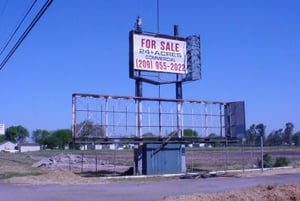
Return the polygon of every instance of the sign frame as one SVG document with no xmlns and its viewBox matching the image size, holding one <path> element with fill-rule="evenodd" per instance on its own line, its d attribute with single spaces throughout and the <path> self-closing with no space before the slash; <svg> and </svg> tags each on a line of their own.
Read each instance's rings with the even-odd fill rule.
<svg viewBox="0 0 300 201">
<path fill-rule="evenodd" d="M 134 30 L 129 32 L 129 77 L 134 78 L 138 77 L 139 72 L 144 72 L 144 71 L 156 73 L 155 72 L 161 73 L 178 74 L 186 75 L 188 71 L 187 70 L 187 43 L 185 38 L 161 34 L 146 32 L 139 32 Z"/>
</svg>

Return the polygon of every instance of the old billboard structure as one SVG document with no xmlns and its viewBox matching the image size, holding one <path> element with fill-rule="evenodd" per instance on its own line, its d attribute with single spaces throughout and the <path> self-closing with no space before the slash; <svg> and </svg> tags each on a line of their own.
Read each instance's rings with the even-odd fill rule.
<svg viewBox="0 0 300 201">
<path fill-rule="evenodd" d="M 117 96 L 94 94 L 76 93 L 72 94 L 72 127 L 73 143 L 78 144 L 130 144 L 134 146 L 134 155 L 133 159 L 135 163 L 134 174 L 150 174 L 181 173 L 186 171 L 185 162 L 185 145 L 192 143 L 226 143 L 235 142 L 243 138 L 245 134 L 245 111 L 244 102 L 231 102 L 192 100 L 184 99 L 182 93 L 182 83 L 201 79 L 200 35 L 194 35 L 183 38 L 178 36 L 178 27 L 174 26 L 174 36 L 147 32 L 143 32 L 138 18 L 136 29 L 129 32 L 129 77 L 135 81 L 135 96 Z M 175 85 L 175 98 L 143 97 L 143 83 L 159 86 L 168 84 Z"/>
<path fill-rule="evenodd" d="M 137 162 L 136 169 L 139 174 L 151 174 L 174 173 L 184 172 L 185 162 L 185 158 L 177 156 L 184 154 L 184 144 L 200 143 L 226 143 L 235 142 L 243 137 L 245 129 L 244 102 L 229 102 L 190 100 L 184 99 L 180 100 L 176 99 L 149 98 L 141 97 L 100 95 L 96 94 L 85 94 L 80 93 L 72 95 L 73 116 L 72 123 L 73 142 L 79 144 L 106 144 L 133 145 L 136 149 L 134 158 Z M 178 101 L 181 105 L 180 113 L 178 112 Z"/>
</svg>

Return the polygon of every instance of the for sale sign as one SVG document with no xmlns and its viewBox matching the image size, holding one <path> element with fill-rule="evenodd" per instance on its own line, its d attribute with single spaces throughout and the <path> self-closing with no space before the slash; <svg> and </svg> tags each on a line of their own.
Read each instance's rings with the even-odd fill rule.
<svg viewBox="0 0 300 201">
<path fill-rule="evenodd" d="M 186 42 L 184 39 L 179 40 L 174 39 L 170 36 L 166 37 L 162 37 L 154 35 L 138 34 L 132 31 L 131 49 L 131 58 L 130 63 L 131 67 L 135 70 L 152 71 L 170 73 L 185 74 L 187 73 Z"/>
</svg>

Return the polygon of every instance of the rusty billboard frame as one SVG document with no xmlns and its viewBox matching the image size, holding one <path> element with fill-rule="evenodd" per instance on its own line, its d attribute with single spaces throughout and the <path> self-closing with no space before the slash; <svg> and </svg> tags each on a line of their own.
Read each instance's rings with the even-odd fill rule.
<svg viewBox="0 0 300 201">
<path fill-rule="evenodd" d="M 183 143 L 194 142 L 203 143 L 219 141 L 224 142 L 235 140 L 226 136 L 226 126 L 225 109 L 229 102 L 196 100 L 178 99 L 154 98 L 127 96 L 102 95 L 96 94 L 74 93 L 72 96 L 72 135 L 74 143 L 97 143 L 101 144 L 106 143 L 114 143 L 121 140 L 126 143 L 157 142 L 168 141 L 168 143 Z M 182 134 L 187 130 L 197 134 L 187 137 Z M 210 134 L 215 134 L 212 138 Z"/>
</svg>

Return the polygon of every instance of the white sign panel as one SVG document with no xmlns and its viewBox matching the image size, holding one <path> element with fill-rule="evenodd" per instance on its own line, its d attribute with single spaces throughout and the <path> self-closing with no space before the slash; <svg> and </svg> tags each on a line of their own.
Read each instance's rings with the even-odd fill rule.
<svg viewBox="0 0 300 201">
<path fill-rule="evenodd" d="M 137 34 L 133 34 L 133 68 L 136 70 L 154 71 L 172 73 L 177 73 L 184 74 L 188 72 L 186 67 L 187 63 L 186 58 L 186 41 L 175 40 L 171 39 L 164 38 L 160 38 L 152 36 Z"/>
<path fill-rule="evenodd" d="M 5 133 L 5 125 L 4 124 L 0 124 L 0 135 L 4 135 Z"/>
</svg>

